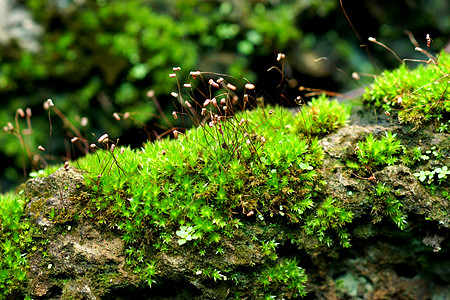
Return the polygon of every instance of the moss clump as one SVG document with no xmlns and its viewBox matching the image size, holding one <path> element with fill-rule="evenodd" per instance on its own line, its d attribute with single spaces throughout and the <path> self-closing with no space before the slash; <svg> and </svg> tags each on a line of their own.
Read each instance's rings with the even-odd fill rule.
<svg viewBox="0 0 450 300">
<path fill-rule="evenodd" d="M 298 263 L 296 259 L 287 259 L 279 262 L 275 265 L 264 270 L 259 276 L 259 282 L 263 287 L 264 293 L 255 293 L 257 298 L 264 296 L 266 300 L 280 297 L 286 297 L 290 298 L 297 297 L 302 297 L 306 295 L 304 284 L 306 283 L 307 279 L 304 269 L 298 266 Z"/>
<path fill-rule="evenodd" d="M 396 137 L 397 134 L 394 134 L 390 131 L 386 131 L 384 136 L 379 139 L 375 138 L 373 134 L 369 134 L 364 140 L 357 143 L 353 153 L 350 153 L 349 158 L 346 162 L 346 166 L 354 172 L 356 176 L 361 178 L 364 177 L 375 179 L 373 176 L 374 172 L 381 170 L 388 165 L 390 166 L 395 164 L 399 159 L 402 154 L 401 150 L 405 148 Z"/>
<path fill-rule="evenodd" d="M 239 113 L 233 117 L 215 115 L 208 125 L 189 130 L 184 134 L 178 133 L 178 139 L 146 143 L 141 150 L 119 149 L 108 146 L 108 150 L 97 152 L 80 160 L 79 167 L 86 171 L 85 180 L 93 199 L 84 210 L 84 215 L 95 219 L 99 224 L 118 229 L 127 246 L 128 263 L 136 268 L 144 280 L 151 284 L 157 274 L 157 264 L 148 253 L 172 253 L 178 247 L 187 246 L 202 255 L 221 255 L 228 246 L 225 241 L 235 236 L 240 230 L 253 224 L 259 226 L 276 222 L 289 231 L 320 235 L 318 242 L 332 246 L 334 237 L 330 233 L 337 230 L 342 245 L 349 246 L 348 237 L 342 226 L 351 220 L 351 213 L 340 207 L 330 198 L 321 203 L 323 183 L 319 169 L 323 162 L 323 152 L 316 138 L 304 139 L 292 130 L 293 114 L 282 108 L 264 107 Z M 215 280 L 221 280 L 222 276 L 233 274 L 228 265 L 212 264 L 203 267 L 202 272 Z M 267 251 L 267 242 L 263 239 L 258 251 L 266 258 L 274 258 L 274 251 Z M 317 213 L 313 213 L 316 206 L 320 207 Z M 300 245 L 303 241 L 293 239 Z M 321 98 L 320 103 L 328 100 Z"/>
<path fill-rule="evenodd" d="M 349 117 L 349 112 L 348 108 L 341 104 L 336 100 L 331 100 L 324 94 L 316 98 L 313 98 L 298 114 L 295 121 L 295 127 L 296 131 L 307 136 L 323 136 L 333 132 L 344 125 L 345 125 Z"/>
<path fill-rule="evenodd" d="M 317 169 L 322 163 L 323 152 L 315 139 L 310 142 L 301 139 L 280 124 L 270 134 L 267 129 L 268 123 L 260 123 L 258 128 L 251 128 L 253 122 L 260 122 L 255 116 L 262 111 L 253 111 L 229 120 L 218 121 L 213 127 L 206 126 L 188 131 L 176 140 L 168 140 L 145 145 L 141 153 L 127 149 L 115 158 L 110 151 L 100 152 L 81 161 L 79 165 L 93 176 L 86 176 L 87 184 L 99 198 L 93 200 L 98 210 L 107 210 L 106 221 L 116 223 L 120 229 L 126 232 L 124 237 L 129 243 L 141 238 L 142 234 L 139 229 L 143 225 L 154 235 L 168 239 L 175 238 L 182 241 L 192 240 L 194 244 L 219 242 L 222 235 L 232 235 L 234 228 L 241 226 L 243 220 L 254 215 L 260 220 L 277 215 L 296 223 L 302 213 L 313 204 L 312 198 L 320 177 Z M 278 116 L 272 111 L 269 116 L 283 123 L 283 116 Z M 284 110 L 285 115 L 291 114 Z"/>
<path fill-rule="evenodd" d="M 24 209 L 25 200 L 20 196 L 13 194 L 0 195 L 0 298 L 5 299 L 9 295 L 20 294 L 27 281 L 27 258 L 25 254 L 30 243 L 30 236 L 28 235 L 29 225 L 27 222 L 23 222 L 22 218 Z"/>
<path fill-rule="evenodd" d="M 392 71 L 386 71 L 380 76 L 375 81 L 371 88 L 367 90 L 363 97 L 363 101 L 369 106 L 379 107 L 390 113 L 398 113 L 398 117 L 401 123 L 409 124 L 413 124 L 415 129 L 427 123 L 434 122 L 443 131 L 448 131 L 447 125 L 450 113 L 450 93 L 448 76 L 450 72 L 450 55 L 443 51 L 435 61 L 431 60 L 430 65 L 419 65 L 416 69 L 412 70 L 403 64 L 399 68 Z"/>
<path fill-rule="evenodd" d="M 382 167 L 388 165 L 394 165 L 398 158 L 395 156 L 399 154 L 402 148 L 401 141 L 396 139 L 396 134 L 394 134 L 390 131 L 387 131 L 384 136 L 380 139 L 375 139 L 373 135 L 369 134 L 363 142 L 359 143 L 356 151 L 355 151 L 359 162 L 363 164 L 367 167 L 371 169 L 378 167 Z"/>
<path fill-rule="evenodd" d="M 374 216 L 373 223 L 381 222 L 383 215 L 387 216 L 402 230 L 406 228 L 407 223 L 406 219 L 408 215 L 402 210 L 403 204 L 397 197 L 395 191 L 384 183 L 378 183 L 375 189 L 371 191 L 371 195 L 370 200 L 373 206 L 371 214 Z"/>
</svg>

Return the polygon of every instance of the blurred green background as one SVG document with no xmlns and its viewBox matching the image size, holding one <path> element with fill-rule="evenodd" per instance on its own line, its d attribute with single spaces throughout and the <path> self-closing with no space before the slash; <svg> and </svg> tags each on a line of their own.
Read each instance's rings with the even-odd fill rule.
<svg viewBox="0 0 450 300">
<path fill-rule="evenodd" d="M 299 0 L 295 1 L 257 0 L 204 1 L 196 0 L 0 0 L 0 118 L 5 129 L 0 135 L 1 182 L 0 192 L 4 192 L 23 180 L 31 171 L 81 155 L 85 150 L 84 146 L 72 147 L 69 140 L 79 134 L 93 141 L 106 131 L 113 139 L 120 138 L 120 144 L 138 147 L 145 141 L 178 124 L 169 124 L 162 118 L 152 97 L 146 95 L 152 89 L 162 110 L 169 117 L 174 107 L 170 92 L 177 90 L 176 81 L 168 76 L 174 66 L 179 66 L 183 69 L 177 73 L 181 83 L 185 82 L 190 70 L 197 70 L 230 74 L 243 83 L 246 79 L 257 85 L 256 95 L 264 97 L 266 101 L 288 103 L 301 93 L 297 87 L 303 86 L 340 92 L 357 88 L 372 80 L 367 77 L 358 82 L 351 78 L 352 72 L 376 74 L 400 65 L 394 56 L 380 46 L 368 42 L 367 38 L 371 36 L 391 47 L 402 58 L 425 58 L 417 53 L 404 31 L 411 31 L 421 46 L 426 48 L 426 33 L 434 40 L 430 50 L 436 52 L 446 44 L 450 35 L 450 3 L 446 0 L 419 0 L 377 1 L 369 0 L 341 1 L 361 40 L 357 36 L 348 22 L 338 0 Z M 275 59 L 280 51 L 286 54 L 284 70 L 290 80 L 279 86 L 281 75 L 275 71 L 266 71 L 272 66 L 281 66 Z M 49 97 L 68 120 L 63 121 L 54 110 L 46 111 L 42 106 Z M 131 117 L 117 121 L 113 116 L 114 112 L 121 113 L 130 112 Z M 46 151 L 38 153 L 37 146 L 42 145 Z M 25 117 L 21 117 L 18 108 L 24 109 Z M 315 60 L 327 56 L 327 60 Z M 370 51 L 372 61 L 366 51 Z"/>
</svg>

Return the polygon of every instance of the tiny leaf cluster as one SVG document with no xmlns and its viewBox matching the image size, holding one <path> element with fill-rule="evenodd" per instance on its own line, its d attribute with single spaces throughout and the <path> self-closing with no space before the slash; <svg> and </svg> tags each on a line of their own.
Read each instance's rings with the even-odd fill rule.
<svg viewBox="0 0 450 300">
<path fill-rule="evenodd" d="M 357 158 L 359 162 L 370 168 L 382 167 L 388 165 L 393 165 L 397 162 L 398 156 L 402 147 L 401 142 L 396 139 L 396 134 L 394 134 L 390 131 L 387 131 L 384 136 L 380 139 L 375 139 L 373 135 L 369 134 L 363 142 L 359 143 L 356 152 Z"/>
<path fill-rule="evenodd" d="M 13 194 L 0 195 L 0 298 L 4 299 L 13 291 L 17 291 L 19 287 L 24 285 L 27 280 L 27 258 L 23 251 L 31 241 L 29 239 L 29 235 L 27 235 L 29 224 L 21 221 L 25 200 Z"/>
<path fill-rule="evenodd" d="M 307 105 L 303 106 L 296 119 L 295 124 L 296 131 L 307 136 L 323 136 L 333 132 L 344 125 L 345 125 L 349 117 L 349 112 L 348 108 L 341 104 L 336 100 L 329 100 L 325 93 L 320 96 L 312 99 Z"/>
<path fill-rule="evenodd" d="M 374 217 L 373 223 L 376 223 L 382 220 L 383 215 L 387 216 L 402 230 L 406 228 L 407 222 L 407 215 L 402 209 L 403 205 L 400 200 L 396 199 L 396 194 L 390 187 L 383 183 L 378 183 L 374 191 L 372 191 L 372 195 L 371 200 L 373 204 L 372 213 Z"/>
<path fill-rule="evenodd" d="M 439 127 L 440 132 L 447 130 L 446 125 L 450 112 L 450 94 L 448 77 L 450 72 L 450 55 L 442 51 L 437 59 L 429 61 L 429 65 L 420 65 L 415 69 L 410 69 L 404 64 L 392 71 L 384 71 L 375 81 L 371 88 L 367 88 L 366 92 L 363 96 L 363 100 L 367 105 L 382 108 L 387 112 L 398 112 L 398 117 L 401 123 L 409 124 L 413 124 L 416 129 L 423 125 L 434 121 Z"/>
<path fill-rule="evenodd" d="M 298 266 L 298 263 L 296 259 L 286 259 L 279 262 L 273 266 L 266 269 L 260 274 L 258 274 L 260 284 L 262 284 L 264 292 L 264 299 L 272 299 L 284 296 L 289 298 L 302 297 L 306 295 L 304 284 L 307 282 L 307 276 L 304 269 Z M 262 296 L 261 294 L 256 296 Z"/>
</svg>

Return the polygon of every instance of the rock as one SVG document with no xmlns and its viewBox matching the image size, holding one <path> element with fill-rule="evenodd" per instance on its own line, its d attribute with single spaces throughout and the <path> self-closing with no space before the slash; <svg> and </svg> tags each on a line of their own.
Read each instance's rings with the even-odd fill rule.
<svg viewBox="0 0 450 300">
<path fill-rule="evenodd" d="M 90 287 L 92 284 L 89 279 L 84 278 L 84 279 L 77 280 L 75 281 L 71 281 L 65 285 L 62 294 L 61 298 L 64 299 L 79 299 L 94 300 L 101 299 L 93 293 Z"/>
<path fill-rule="evenodd" d="M 101 232 L 92 224 L 88 222 L 74 222 L 74 216 L 77 210 L 77 202 L 83 190 L 83 174 L 78 170 L 71 167 L 67 169 L 61 167 L 53 174 L 44 178 L 36 178 L 28 181 L 25 188 L 25 194 L 30 200 L 26 208 L 26 213 L 36 222 L 40 232 L 38 239 L 45 245 L 41 251 L 37 251 L 30 256 L 29 260 L 31 281 L 30 286 L 33 295 L 47 298 L 56 296 L 62 299 L 101 299 L 98 293 L 99 282 L 93 282 L 86 274 L 103 274 L 103 285 L 110 287 L 121 286 L 126 282 L 128 284 L 137 280 L 137 276 L 125 268 L 125 261 L 124 242 L 117 236 L 108 232 Z M 63 285 L 57 278 L 62 278 Z"/>
<path fill-rule="evenodd" d="M 68 169 L 62 168 L 58 169 L 55 173 L 43 178 L 39 177 L 32 180 L 28 180 L 24 190 L 24 194 L 29 200 L 26 209 L 26 213 L 31 217 L 36 220 L 37 224 L 41 226 L 51 226 L 57 223 L 63 223 L 72 218 L 71 214 L 74 213 L 73 197 L 82 191 L 84 179 L 80 171 L 70 166 Z M 52 215 L 52 220 L 47 219 Z"/>
</svg>

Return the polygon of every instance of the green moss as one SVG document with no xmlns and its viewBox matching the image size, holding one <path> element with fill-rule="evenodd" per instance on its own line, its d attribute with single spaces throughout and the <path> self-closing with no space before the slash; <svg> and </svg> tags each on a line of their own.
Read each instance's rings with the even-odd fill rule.
<svg viewBox="0 0 450 300">
<path fill-rule="evenodd" d="M 372 134 L 366 137 L 365 141 L 358 143 L 358 148 L 356 149 L 356 153 L 359 163 L 361 163 L 372 170 L 388 165 L 392 165 L 396 163 L 399 155 L 402 148 L 400 141 L 396 139 L 396 134 L 394 134 L 390 131 L 387 131 L 383 137 L 378 140 L 374 138 Z"/>
<path fill-rule="evenodd" d="M 406 228 L 407 224 L 407 215 L 402 209 L 403 205 L 401 201 L 398 199 L 396 194 L 390 187 L 383 183 L 378 183 L 375 189 L 371 191 L 371 195 L 370 200 L 372 204 L 373 223 L 380 222 L 384 215 L 388 217 L 402 230 Z"/>
<path fill-rule="evenodd" d="M 314 169 L 320 166 L 323 154 L 315 139 L 309 143 L 290 133 L 283 125 L 283 118 L 272 113 L 280 122 L 278 128 L 270 133 L 263 123 L 259 127 L 251 128 L 257 112 L 243 114 L 212 127 L 202 127 L 188 131 L 177 140 L 168 140 L 145 145 L 141 153 L 127 149 L 120 155 L 105 151 L 80 161 L 80 165 L 88 171 L 87 184 L 99 198 L 94 200 L 97 210 L 108 210 L 108 217 L 114 219 L 121 230 L 125 230 L 126 241 L 134 241 L 142 234 L 136 229 L 144 224 L 153 234 L 170 233 L 170 237 L 184 243 L 190 237 L 189 242 L 209 244 L 219 242 L 221 235 L 232 234 L 233 228 L 241 226 L 242 220 L 248 214 L 254 214 L 262 221 L 266 217 L 277 215 L 297 223 L 303 211 L 311 205 L 311 196 L 320 174 Z M 237 120 L 246 119 L 240 126 Z"/>
<path fill-rule="evenodd" d="M 371 133 L 362 141 L 358 142 L 354 150 L 354 153 L 349 154 L 349 159 L 345 163 L 347 168 L 349 168 L 357 177 L 370 179 L 374 179 L 374 172 L 381 170 L 386 166 L 396 164 L 400 158 L 405 162 L 412 163 L 416 154 L 406 149 L 391 131 L 386 131 L 384 136 L 377 140 Z M 402 149 L 404 150 L 402 154 Z"/>
<path fill-rule="evenodd" d="M 313 98 L 307 105 L 302 107 L 301 111 L 297 114 L 294 127 L 296 131 L 307 136 L 323 136 L 333 132 L 344 125 L 345 125 L 349 117 L 349 109 L 335 100 L 331 100 L 324 94 L 317 98 Z"/>
<path fill-rule="evenodd" d="M 422 151 L 421 147 L 415 147 L 411 149 L 404 149 L 403 154 L 401 157 L 402 162 L 407 166 L 410 167 L 414 165 L 418 162 L 425 158 L 429 159 L 429 157 L 422 153 Z"/>
<path fill-rule="evenodd" d="M 298 266 L 296 259 L 278 260 L 274 265 L 267 268 L 258 275 L 260 285 L 262 285 L 262 292 L 255 292 L 255 295 L 258 299 L 264 297 L 264 299 L 272 299 L 280 297 L 294 298 L 298 297 L 302 297 L 306 295 L 304 284 L 306 283 L 307 279 L 305 272 L 305 270 Z"/>
<path fill-rule="evenodd" d="M 432 122 L 439 126 L 438 130 L 447 131 L 446 122 L 449 118 L 450 110 L 450 92 L 448 88 L 448 77 L 450 70 L 450 55 L 442 51 L 437 60 L 429 62 L 429 65 L 422 64 L 415 69 L 410 69 L 404 64 L 392 71 L 386 71 L 380 76 L 376 78 L 375 82 L 369 90 L 369 87 L 363 97 L 363 101 L 369 106 L 379 107 L 390 113 L 397 114 L 401 123 L 409 124 L 413 124 L 415 129 L 425 124 Z"/>
<path fill-rule="evenodd" d="M 255 296 L 296 297 L 304 295 L 305 273 L 296 259 L 278 258 L 277 247 L 280 240 L 287 241 L 315 255 L 339 243 L 343 247 L 351 247 L 348 226 L 364 204 L 358 203 L 356 211 L 350 208 L 346 199 L 327 193 L 322 173 L 324 156 L 318 138 L 343 126 L 348 118 L 347 110 L 337 102 L 321 96 L 306 106 L 296 115 L 281 107 L 262 107 L 233 114 L 224 109 L 221 116 L 216 115 L 222 108 L 208 108 L 209 119 L 198 120 L 200 125 L 183 133 L 174 132 L 174 138 L 144 144 L 141 149 L 120 148 L 114 141 L 107 139 L 98 145 L 99 150 L 81 159 L 74 164 L 83 171 L 83 176 L 69 172 L 63 168 L 45 178 L 37 178 L 29 184 L 40 188 L 41 198 L 30 194 L 29 212 L 37 218 L 39 212 L 53 223 L 52 233 L 62 234 L 61 224 L 82 221 L 89 224 L 94 223 L 105 232 L 110 232 L 124 241 L 125 266 L 144 284 L 151 286 L 173 270 L 167 270 L 170 265 L 182 261 L 184 265 L 177 271 L 211 282 L 223 281 L 229 278 L 238 282 L 242 276 L 236 265 L 254 267 Z M 407 150 L 392 132 L 388 131 L 379 140 L 372 135 L 367 136 L 350 155 L 347 167 L 356 171 L 360 179 L 375 179 L 373 174 L 387 166 L 397 164 L 402 153 L 408 153 L 403 160 L 414 166 L 428 153 L 418 148 Z M 406 228 L 406 214 L 400 196 L 387 185 L 374 181 L 378 185 L 370 190 L 368 201 L 372 206 L 373 224 L 387 217 L 401 229 Z M 101 282 L 101 289 L 108 289 L 107 277 L 102 274 L 90 274 L 85 282 Z M 5 260 L 10 265 L 8 258 L 11 235 L 2 235 Z M 447 169 L 441 168 L 432 174 L 445 182 Z M 24 284 L 19 270 L 18 274 L 4 280 Z M 45 197 L 58 198 L 50 209 L 46 206 Z M 64 206 L 69 196 L 68 190 L 73 194 L 69 208 Z M 80 189 L 80 180 L 84 180 L 85 189 Z M 43 246 L 43 261 L 47 263 Z M 57 285 L 62 286 L 67 282 L 59 281 Z M 21 211 L 14 211 L 21 219 Z M 439 156 L 430 149 L 430 155 Z"/>
<path fill-rule="evenodd" d="M 27 281 L 27 261 L 26 250 L 31 242 L 28 234 L 29 224 L 22 220 L 24 206 L 25 202 L 23 198 L 15 194 L 0 195 L 0 298 L 4 299 L 11 295 L 18 295 L 22 294 L 25 285 Z"/>
<path fill-rule="evenodd" d="M 227 246 L 226 240 L 235 236 L 239 230 L 252 224 L 263 226 L 275 222 L 292 230 L 320 236 L 317 241 L 330 246 L 333 239 L 338 238 L 344 246 L 348 246 L 348 235 L 342 227 L 352 219 L 352 214 L 344 209 L 333 198 L 320 203 L 322 182 L 320 169 L 323 161 L 323 152 L 316 138 L 304 139 L 292 130 L 291 125 L 294 119 L 291 112 L 279 107 L 265 107 L 240 113 L 231 118 L 213 119 L 211 126 L 202 126 L 190 130 L 174 139 L 145 144 L 141 150 L 132 150 L 128 148 L 101 150 L 78 161 L 78 165 L 85 171 L 84 177 L 92 198 L 84 209 L 84 216 L 95 219 L 100 226 L 117 227 L 128 247 L 127 254 L 129 265 L 145 275 L 145 279 L 150 285 L 155 279 L 159 263 L 150 259 L 149 253 L 157 251 L 171 253 L 180 247 L 188 247 L 203 255 L 221 255 Z M 202 271 L 209 270 L 207 278 L 218 280 L 230 274 L 226 265 L 213 264 L 205 266 Z M 271 260 L 277 259 L 273 238 L 264 239 L 255 249 Z M 152 248 L 144 250 L 141 246 L 149 243 Z"/>
<path fill-rule="evenodd" d="M 333 243 L 333 238 L 329 235 L 330 229 L 336 231 L 339 237 L 341 245 L 346 248 L 350 247 L 350 242 L 349 235 L 345 228 L 346 223 L 351 223 L 353 218 L 353 213 L 343 207 L 343 205 L 333 198 L 328 197 L 318 206 L 314 215 L 309 216 L 304 226 L 305 232 L 309 235 L 313 235 L 318 238 L 321 243 L 326 243 L 330 247 Z"/>
</svg>

